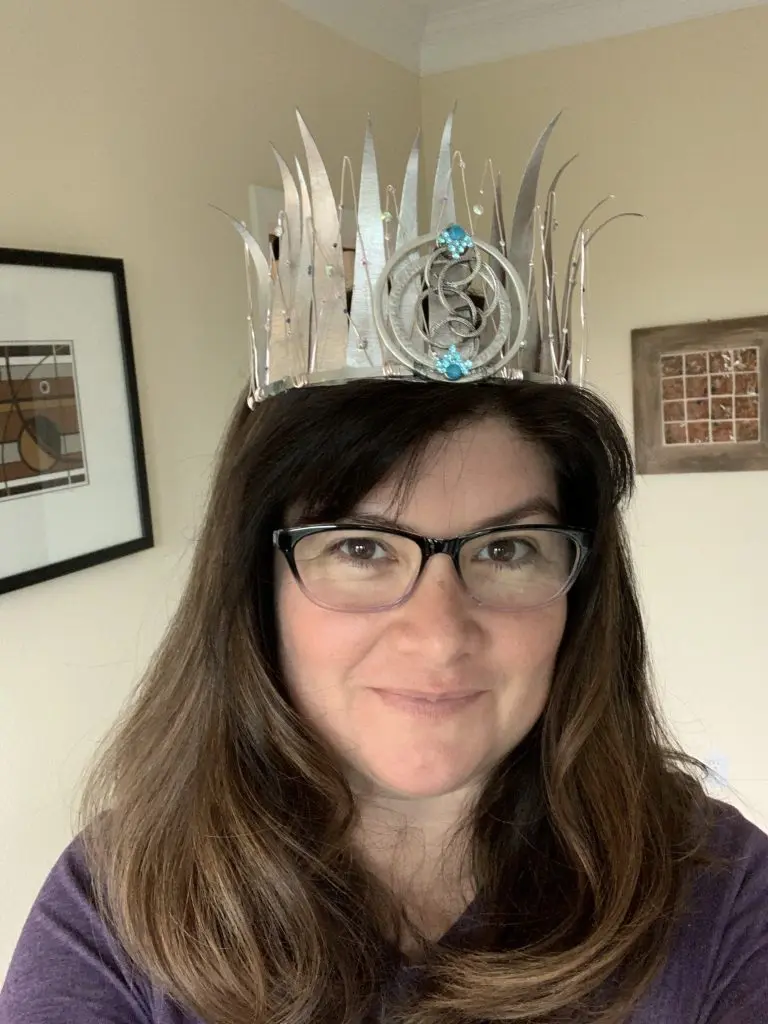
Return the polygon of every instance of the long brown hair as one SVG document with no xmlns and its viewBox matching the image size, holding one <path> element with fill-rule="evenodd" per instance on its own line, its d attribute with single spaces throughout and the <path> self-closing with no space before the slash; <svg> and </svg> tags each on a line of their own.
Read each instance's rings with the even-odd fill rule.
<svg viewBox="0 0 768 1024">
<path fill-rule="evenodd" d="M 547 708 L 529 737 L 496 767 L 465 824 L 477 899 L 468 933 L 427 950 L 419 990 L 394 996 L 388 1019 L 415 1024 L 482 1021 L 622 1020 L 662 963 L 692 868 L 702 849 L 707 802 L 693 762 L 671 746 L 653 703 L 644 635 L 620 513 L 633 485 L 632 459 L 625 436 L 608 406 L 583 388 L 527 382 L 455 385 L 387 380 L 296 390 L 268 400 L 252 412 L 239 405 L 222 448 L 206 519 L 183 598 L 155 659 L 91 776 L 83 808 L 86 848 L 101 911 L 136 964 L 172 997 L 211 1024 L 355 1024 L 373 1012 L 394 962 L 402 909 L 354 853 L 357 808 L 340 763 L 290 705 L 277 656 L 271 536 L 296 504 L 327 521 L 343 517 L 389 472 L 413 469 L 431 436 L 482 416 L 500 416 L 542 449 L 554 467 L 564 523 L 593 533 L 591 557 L 568 597 L 568 615 Z"/>
</svg>

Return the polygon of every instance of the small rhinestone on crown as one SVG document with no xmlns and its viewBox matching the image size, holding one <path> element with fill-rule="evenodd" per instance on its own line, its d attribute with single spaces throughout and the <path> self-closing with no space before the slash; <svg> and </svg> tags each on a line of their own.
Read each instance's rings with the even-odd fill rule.
<svg viewBox="0 0 768 1024">
<path fill-rule="evenodd" d="M 436 367 L 449 381 L 457 381 L 469 374 L 472 368 L 472 364 L 471 360 L 465 360 L 461 355 L 455 344 L 453 344 L 445 355 L 436 358 Z"/>
<path fill-rule="evenodd" d="M 469 248 L 473 247 L 474 243 L 472 238 L 462 227 L 457 224 L 451 224 L 438 235 L 437 240 L 438 245 L 447 247 L 453 259 L 458 260 Z"/>
</svg>

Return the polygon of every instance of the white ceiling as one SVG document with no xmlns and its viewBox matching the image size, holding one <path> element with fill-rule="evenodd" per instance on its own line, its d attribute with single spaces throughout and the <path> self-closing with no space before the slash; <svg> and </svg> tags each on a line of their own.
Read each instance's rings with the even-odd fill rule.
<svg viewBox="0 0 768 1024">
<path fill-rule="evenodd" d="M 526 53 L 581 43 L 759 5 L 768 0 L 281 0 L 289 6 L 358 43 L 416 72 L 431 74 Z"/>
</svg>

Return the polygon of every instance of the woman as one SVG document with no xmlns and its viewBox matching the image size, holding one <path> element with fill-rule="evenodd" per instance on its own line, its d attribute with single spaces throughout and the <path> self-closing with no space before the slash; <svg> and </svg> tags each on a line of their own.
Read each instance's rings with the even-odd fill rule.
<svg viewBox="0 0 768 1024">
<path fill-rule="evenodd" d="M 768 1017 L 768 839 L 736 812 L 707 798 L 692 762 L 669 744 L 651 697 L 643 631 L 620 514 L 634 475 L 627 441 L 607 405 L 577 385 L 505 372 L 527 331 L 526 290 L 498 249 L 483 248 L 501 264 L 510 291 L 477 255 L 480 244 L 455 227 L 434 233 L 418 274 L 425 288 L 411 303 L 423 348 L 412 345 L 392 304 L 407 295 L 396 255 L 388 262 L 373 314 L 380 340 L 415 380 L 353 366 L 365 338 L 355 296 L 350 316 L 359 340 L 333 385 L 326 382 L 347 335 L 335 335 L 327 273 L 319 269 L 305 321 L 296 280 L 289 311 L 269 318 L 270 330 L 311 348 L 313 371 L 301 380 L 279 376 L 256 343 L 251 391 L 231 421 L 185 596 L 153 664 L 89 785 L 82 833 L 56 865 L 30 914 L 0 998 L 0 1024 L 426 1024 L 500 1021 L 659 1024 L 757 1024 Z M 516 339 L 506 303 L 514 290 L 519 302 Z M 410 273 L 415 245 L 401 239 Z"/>
</svg>

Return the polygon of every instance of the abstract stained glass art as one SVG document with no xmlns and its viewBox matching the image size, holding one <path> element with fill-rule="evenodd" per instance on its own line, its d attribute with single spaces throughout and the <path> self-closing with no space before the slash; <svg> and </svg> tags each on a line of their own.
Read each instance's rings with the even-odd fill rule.
<svg viewBox="0 0 768 1024">
<path fill-rule="evenodd" d="M 78 486 L 88 483 L 88 476 L 81 416 L 78 399 L 74 346 L 69 342 L 5 342 L 0 342 L 0 502 L 41 491 Z"/>
</svg>

